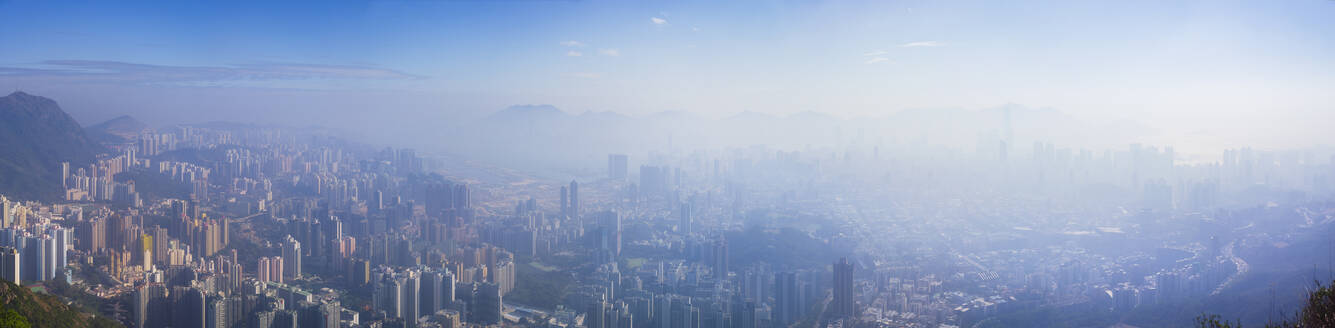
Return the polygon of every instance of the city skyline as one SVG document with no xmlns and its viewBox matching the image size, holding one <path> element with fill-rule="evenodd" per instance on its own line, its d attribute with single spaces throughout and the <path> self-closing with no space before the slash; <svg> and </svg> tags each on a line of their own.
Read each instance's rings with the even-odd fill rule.
<svg viewBox="0 0 1335 328">
<path fill-rule="evenodd" d="M 1322 145 L 1316 135 L 1331 137 L 1319 122 L 1335 120 L 1329 107 L 1335 64 L 1328 55 L 1335 45 L 1323 32 L 1335 27 L 1323 14 L 1332 11 L 1329 0 L 1270 3 L 1156 2 L 983 5 L 950 2 L 748 3 L 459 3 L 377 2 L 305 5 L 244 3 L 152 6 L 90 3 L 17 2 L 4 2 L 2 38 L 18 50 L 0 54 L 0 88 L 55 96 L 86 125 L 127 113 L 157 125 L 223 120 L 222 109 L 246 114 L 243 123 L 278 123 L 296 120 L 368 134 L 394 127 L 417 132 L 431 129 L 419 122 L 452 122 L 481 117 L 513 105 L 548 103 L 572 113 L 613 112 L 636 116 L 679 110 L 715 120 L 749 111 L 781 116 L 813 111 L 849 119 L 886 117 L 906 110 L 985 109 L 1011 104 L 1056 109 L 1084 122 L 1126 122 L 1140 128 L 1136 142 L 1174 145 L 1183 152 L 1206 153 L 1247 146 L 1278 150 Z M 383 143 L 405 139 L 405 135 L 391 135 Z"/>
<path fill-rule="evenodd" d="M 1124 2 L 809 1 L 755 2 L 415 1 L 133 3 L 0 0 L 0 326 L 110 328 L 756 328 L 1233 327 L 1329 327 L 1335 320 L 1335 92 L 1335 0 Z"/>
</svg>

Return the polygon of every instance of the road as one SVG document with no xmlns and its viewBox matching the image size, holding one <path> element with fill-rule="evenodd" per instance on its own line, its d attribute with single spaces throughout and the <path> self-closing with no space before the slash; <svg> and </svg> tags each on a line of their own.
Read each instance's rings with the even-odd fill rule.
<svg viewBox="0 0 1335 328">
<path fill-rule="evenodd" d="M 1212 292 L 1210 296 L 1218 295 L 1229 286 L 1237 281 L 1249 271 L 1249 264 L 1240 257 L 1236 255 L 1234 249 L 1237 241 L 1232 241 L 1223 248 L 1223 255 L 1229 258 L 1236 266 L 1236 272 L 1232 275 Z"/>
</svg>

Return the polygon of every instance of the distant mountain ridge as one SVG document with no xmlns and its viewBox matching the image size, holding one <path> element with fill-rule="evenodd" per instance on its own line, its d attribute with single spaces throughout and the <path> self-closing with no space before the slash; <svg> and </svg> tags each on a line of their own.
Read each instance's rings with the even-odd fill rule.
<svg viewBox="0 0 1335 328">
<path fill-rule="evenodd" d="M 957 150 L 965 154 L 993 152 L 1004 144 L 1012 150 L 1025 151 L 1037 143 L 1052 143 L 1059 147 L 1082 148 L 1123 147 L 1135 134 L 1144 132 L 1143 127 L 1127 122 L 1105 122 L 1083 121 L 1059 110 L 1007 104 L 1001 106 L 978 109 L 946 108 L 900 110 L 880 116 L 841 117 L 811 110 L 784 115 L 773 114 L 761 109 L 745 109 L 735 114 L 714 118 L 683 111 L 669 111 L 632 116 L 615 112 L 567 111 L 551 105 L 515 105 L 491 113 L 478 120 L 461 120 L 444 129 L 432 129 L 429 146 L 445 146 L 445 150 L 504 165 L 537 169 L 556 167 L 571 169 L 603 166 L 607 153 L 646 154 L 656 151 L 743 148 L 762 145 L 781 150 L 804 150 L 821 149 L 869 154 L 877 149 L 888 152 L 933 146 Z"/>
<path fill-rule="evenodd" d="M 551 105 L 516 105 L 511 106 L 487 116 L 486 120 L 497 122 L 518 121 L 546 120 L 565 118 L 569 118 L 572 116 Z"/>
<path fill-rule="evenodd" d="M 63 193 L 60 182 L 61 173 L 58 167 L 61 162 L 70 162 L 72 167 L 80 167 L 95 160 L 96 154 L 104 152 L 104 148 L 89 138 L 82 127 L 53 100 L 20 92 L 15 92 L 0 98 L 0 193 L 17 199 L 50 201 L 60 199 Z"/>
<path fill-rule="evenodd" d="M 127 115 L 125 115 L 88 127 L 85 129 L 90 138 L 103 143 L 121 143 L 130 142 L 136 140 L 139 134 L 148 129 L 147 125 Z"/>
</svg>

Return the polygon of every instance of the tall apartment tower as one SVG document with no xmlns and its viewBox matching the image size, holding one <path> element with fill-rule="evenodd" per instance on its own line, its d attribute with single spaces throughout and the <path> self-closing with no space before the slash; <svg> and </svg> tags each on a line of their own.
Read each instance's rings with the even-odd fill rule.
<svg viewBox="0 0 1335 328">
<path fill-rule="evenodd" d="M 628 175 L 628 156 L 624 154 L 608 154 L 608 178 L 615 180 L 625 180 Z"/>
<path fill-rule="evenodd" d="M 774 287 L 772 292 L 774 297 L 774 301 L 772 313 L 772 319 L 776 325 L 785 326 L 801 318 L 804 314 L 803 297 L 801 294 L 800 282 L 796 272 L 781 272 L 774 275 Z"/>
<path fill-rule="evenodd" d="M 853 276 L 853 265 L 845 258 L 841 258 L 833 264 L 834 279 L 833 280 L 834 286 L 832 306 L 836 315 L 843 318 L 852 317 L 857 315 L 854 301 Z"/>
<path fill-rule="evenodd" d="M 2 195 L 0 195 L 0 228 L 6 228 L 16 225 L 12 220 L 13 214 L 10 208 L 11 205 L 9 200 Z"/>
<path fill-rule="evenodd" d="M 560 213 L 565 216 L 570 216 L 569 209 L 569 189 L 565 186 L 561 186 L 560 191 Z"/>
<path fill-rule="evenodd" d="M 0 247 L 0 278 L 16 285 L 21 285 L 21 255 L 18 249 L 10 247 Z"/>
<path fill-rule="evenodd" d="M 270 257 L 269 266 L 270 264 L 269 280 L 278 283 L 284 283 L 283 275 L 284 269 L 284 262 L 282 257 L 278 256 L 273 256 L 275 257 Z"/>
<path fill-rule="evenodd" d="M 572 180 L 569 186 L 569 198 L 570 203 L 569 205 L 570 217 L 578 217 L 580 214 L 581 207 L 579 195 L 578 190 L 578 184 L 576 181 Z"/>
<path fill-rule="evenodd" d="M 607 210 L 594 214 L 597 220 L 597 227 L 595 231 L 597 235 L 597 248 L 601 251 L 605 252 L 607 259 L 614 259 L 619 256 L 622 248 L 622 224 L 620 214 L 614 210 Z"/>
<path fill-rule="evenodd" d="M 282 245 L 282 256 L 284 269 L 283 276 L 286 280 L 294 279 L 301 276 L 301 252 L 302 252 L 300 243 L 292 236 L 288 235 Z"/>
<path fill-rule="evenodd" d="M 266 282 L 271 281 L 270 275 L 271 269 L 270 265 L 270 261 L 268 257 L 259 257 L 257 265 L 257 279 L 261 282 Z"/>
<path fill-rule="evenodd" d="M 679 208 L 679 218 L 678 231 L 684 235 L 688 235 L 692 233 L 693 225 L 693 216 L 692 212 L 693 208 L 689 203 L 682 203 Z"/>
<path fill-rule="evenodd" d="M 711 261 L 713 273 L 718 279 L 726 279 L 728 275 L 729 258 L 728 255 L 728 243 L 724 236 L 721 236 L 713 243 Z"/>
</svg>

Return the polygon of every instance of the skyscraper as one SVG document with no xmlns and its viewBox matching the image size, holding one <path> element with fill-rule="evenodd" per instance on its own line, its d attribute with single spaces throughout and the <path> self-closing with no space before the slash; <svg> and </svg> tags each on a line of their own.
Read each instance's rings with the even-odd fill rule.
<svg viewBox="0 0 1335 328">
<path fill-rule="evenodd" d="M 145 234 L 141 234 L 137 245 L 136 254 L 140 262 L 138 262 L 140 266 L 149 271 L 153 269 L 152 247 L 153 241 L 152 236 Z"/>
<path fill-rule="evenodd" d="M 390 317 L 400 317 L 403 298 L 401 294 L 403 285 L 401 281 L 389 275 L 385 275 L 383 278 L 375 283 L 374 288 L 373 309 L 386 312 L 386 315 Z"/>
<path fill-rule="evenodd" d="M 384 209 L 384 196 L 382 191 L 376 190 L 370 206 L 373 211 L 377 213 Z"/>
<path fill-rule="evenodd" d="M 342 308 L 337 300 L 321 303 L 319 306 L 319 310 L 321 318 L 319 327 L 328 328 L 336 328 L 340 327 L 340 317 L 342 310 Z"/>
<path fill-rule="evenodd" d="M 423 272 L 419 299 L 421 306 L 421 312 L 425 314 L 432 314 L 443 308 L 447 305 L 442 296 L 445 290 L 444 284 L 446 281 L 444 272 L 436 271 Z"/>
<path fill-rule="evenodd" d="M 167 229 L 160 226 L 151 229 L 153 240 L 153 251 L 154 261 L 159 261 L 166 262 L 168 259 L 168 246 L 170 238 L 169 239 Z"/>
<path fill-rule="evenodd" d="M 623 180 L 627 178 L 628 164 L 628 156 L 624 154 L 608 154 L 608 175 L 610 179 L 617 180 Z"/>
<path fill-rule="evenodd" d="M 68 184 L 69 180 L 70 169 L 69 162 L 61 162 L 60 167 L 61 165 L 62 179 L 62 188 L 68 189 L 69 188 Z"/>
<path fill-rule="evenodd" d="M 781 272 L 774 275 L 774 301 L 772 319 L 776 324 L 785 326 L 801 317 L 803 313 L 802 300 L 799 291 L 799 282 L 797 278 L 797 274 L 792 272 Z"/>
<path fill-rule="evenodd" d="M 45 260 L 49 252 L 46 248 L 54 243 L 47 243 L 42 237 L 21 237 L 23 250 L 21 257 L 24 263 L 21 263 L 23 280 L 42 281 L 48 280 L 50 271 L 47 266 L 50 262 Z"/>
<path fill-rule="evenodd" d="M 681 203 L 679 210 L 679 218 L 678 231 L 684 235 L 688 235 L 692 233 L 693 225 L 693 221 L 692 206 L 688 203 Z"/>
<path fill-rule="evenodd" d="M 473 304 L 469 307 L 474 312 L 469 316 L 474 322 L 486 325 L 496 324 L 501 321 L 501 314 L 503 301 L 499 286 L 493 283 L 483 283 L 478 285 L 472 298 Z"/>
<path fill-rule="evenodd" d="M 138 287 L 134 295 L 133 317 L 134 327 L 161 327 L 169 325 L 170 316 L 167 310 L 171 305 L 168 301 L 167 296 L 167 288 L 160 284 L 148 284 Z"/>
<path fill-rule="evenodd" d="M 560 213 L 565 216 L 570 216 L 569 209 L 569 189 L 565 186 L 561 186 L 560 191 Z"/>
<path fill-rule="evenodd" d="M 621 219 L 618 212 L 611 210 L 596 213 L 597 227 L 595 228 L 597 247 L 600 251 L 604 252 L 605 260 L 611 260 L 620 255 L 622 240 L 622 228 Z"/>
<path fill-rule="evenodd" d="M 456 283 L 457 283 L 456 278 L 453 272 L 446 272 L 444 277 L 442 280 L 442 294 L 441 298 L 442 304 L 448 304 L 454 302 L 457 296 Z"/>
<path fill-rule="evenodd" d="M 107 247 L 107 220 L 99 217 L 80 223 L 78 231 L 79 237 L 78 249 L 86 253 L 91 253 Z"/>
<path fill-rule="evenodd" d="M 572 180 L 569 187 L 570 201 L 569 209 L 571 217 L 579 217 L 581 210 L 581 205 L 578 190 L 578 184 L 576 181 Z"/>
<path fill-rule="evenodd" d="M 10 208 L 11 205 L 9 200 L 2 195 L 0 195 L 0 228 L 6 228 L 15 224 L 12 221 L 13 214 Z"/>
<path fill-rule="evenodd" d="M 204 327 L 206 322 L 207 312 L 204 292 L 198 288 L 186 287 L 174 287 L 171 292 L 169 297 L 171 298 L 170 314 L 172 323 L 170 327 Z"/>
<path fill-rule="evenodd" d="M 259 257 L 257 265 L 257 279 L 261 282 L 266 282 L 271 281 L 270 274 L 271 269 L 270 265 L 270 261 L 268 257 Z"/>
<path fill-rule="evenodd" d="M 728 266 L 729 262 L 728 251 L 728 244 L 726 240 L 722 235 L 714 243 L 712 249 L 712 267 L 713 273 L 717 279 L 725 279 L 728 274 Z"/>
<path fill-rule="evenodd" d="M 465 184 L 459 184 L 454 186 L 454 207 L 457 209 L 464 209 L 471 208 L 471 195 L 468 186 Z"/>
<path fill-rule="evenodd" d="M 18 249 L 10 247 L 0 247 L 0 279 L 4 280 L 17 285 L 21 284 L 21 256 Z"/>
<path fill-rule="evenodd" d="M 285 239 L 282 246 L 282 257 L 284 268 L 283 273 L 283 277 L 287 279 L 295 279 L 301 276 L 302 261 L 301 256 L 301 244 L 293 237 L 289 234 Z"/>
<path fill-rule="evenodd" d="M 286 281 L 283 279 L 285 267 L 284 262 L 282 257 L 276 256 L 274 257 L 270 257 L 270 265 L 269 280 L 280 284 Z"/>
<path fill-rule="evenodd" d="M 606 311 L 608 307 L 608 303 L 602 299 L 598 299 L 589 303 L 589 306 L 585 315 L 585 328 L 609 328 L 605 321 L 606 315 Z"/>
<path fill-rule="evenodd" d="M 68 259 L 67 257 L 70 243 L 72 239 L 70 230 L 65 228 L 54 227 L 47 231 L 52 235 L 54 240 L 54 257 L 53 274 L 66 267 L 68 263 Z"/>
<path fill-rule="evenodd" d="M 834 286 L 832 307 L 836 316 L 844 318 L 852 317 L 857 315 L 854 302 L 853 275 L 853 265 L 848 262 L 846 258 L 841 258 L 833 264 L 834 280 L 833 278 Z"/>
<path fill-rule="evenodd" d="M 401 292 L 400 295 L 402 299 L 400 303 L 402 307 L 400 314 L 404 320 L 405 324 L 405 328 L 413 328 L 417 327 L 417 320 L 420 316 L 420 293 L 421 285 L 419 272 L 412 270 L 405 272 L 402 278 Z"/>
</svg>

